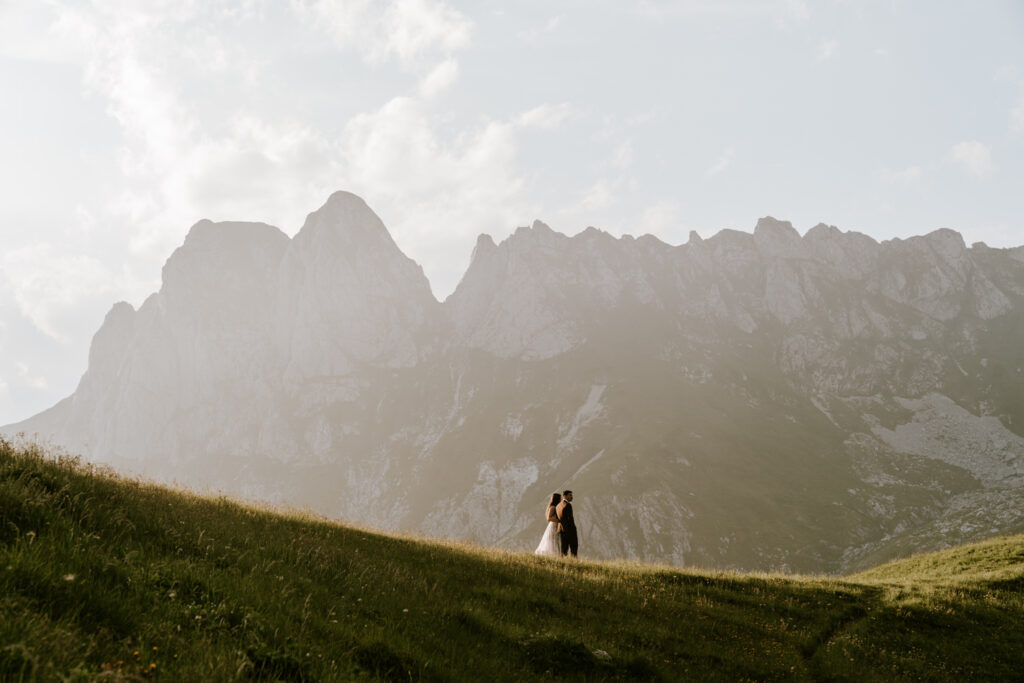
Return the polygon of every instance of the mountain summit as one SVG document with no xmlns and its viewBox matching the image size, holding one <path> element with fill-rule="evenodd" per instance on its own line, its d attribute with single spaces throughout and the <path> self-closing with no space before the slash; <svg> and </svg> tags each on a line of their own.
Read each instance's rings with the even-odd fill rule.
<svg viewBox="0 0 1024 683">
<path fill-rule="evenodd" d="M 378 216 L 356 195 L 346 192 L 335 192 L 320 209 L 310 214 L 284 254 L 277 278 L 278 289 L 277 310 L 283 357 L 287 363 L 285 379 L 292 384 L 319 378 L 331 382 L 364 365 L 394 367 L 413 366 L 430 340 L 429 326 L 438 316 L 438 306 L 421 267 L 402 253 Z"/>
<path fill-rule="evenodd" d="M 521 548 L 535 546 L 544 526 L 543 503 L 554 489 L 574 488 L 583 554 L 727 568 L 835 572 L 861 568 L 896 555 L 1024 530 L 1024 249 L 971 248 L 951 229 L 886 243 L 820 223 L 802 236 L 790 223 L 762 217 L 752 233 L 730 229 L 674 247 L 650 236 L 616 238 L 592 227 L 570 238 L 537 221 L 499 242 L 481 235 L 462 281 L 444 304 L 434 298 L 421 268 L 401 252 L 376 214 L 357 196 L 339 191 L 311 215 L 293 240 L 267 224 L 198 222 L 164 268 L 163 286 L 138 309 L 116 303 L 93 340 L 89 367 L 74 394 L 42 414 L 5 429 L 53 438 L 90 459 L 149 476 L 302 506 L 365 524 Z"/>
</svg>

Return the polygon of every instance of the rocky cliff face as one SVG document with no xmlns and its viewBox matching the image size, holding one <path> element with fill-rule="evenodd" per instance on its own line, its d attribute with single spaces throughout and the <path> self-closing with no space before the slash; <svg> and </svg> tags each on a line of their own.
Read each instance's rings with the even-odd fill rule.
<svg viewBox="0 0 1024 683">
<path fill-rule="evenodd" d="M 460 286 L 443 305 L 434 299 L 420 267 L 402 254 L 377 216 L 357 196 L 336 192 L 292 240 L 265 224 L 199 222 L 165 266 L 163 287 L 138 309 L 117 303 L 94 338 L 88 370 L 73 396 L 7 432 L 39 433 L 99 461 L 150 476 L 301 506 L 361 523 L 521 548 L 533 547 L 543 530 L 542 505 L 552 490 L 573 487 L 585 554 L 729 568 L 840 571 L 906 553 L 1024 529 L 1024 250 L 967 246 L 953 230 L 887 243 L 820 224 L 802 236 L 788 223 L 764 217 L 751 233 L 728 230 L 673 247 L 649 236 L 616 238 L 592 228 L 569 238 L 536 221 L 498 244 L 482 235 Z"/>
<path fill-rule="evenodd" d="M 277 317 L 282 355 L 287 361 L 285 376 L 290 383 L 349 375 L 363 365 L 383 367 L 406 367 L 416 365 L 435 342 L 431 326 L 441 315 L 422 269 L 400 251 L 381 221 L 360 198 L 345 192 L 336 192 L 319 211 L 312 213 L 286 250 L 277 278 Z"/>
</svg>

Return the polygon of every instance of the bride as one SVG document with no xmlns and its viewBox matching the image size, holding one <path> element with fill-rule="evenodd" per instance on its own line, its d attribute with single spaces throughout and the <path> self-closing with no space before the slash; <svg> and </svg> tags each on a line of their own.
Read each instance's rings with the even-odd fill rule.
<svg viewBox="0 0 1024 683">
<path fill-rule="evenodd" d="M 545 511 L 546 518 L 548 523 L 539 545 L 535 551 L 535 555 L 557 556 L 561 555 L 561 546 L 558 531 L 558 520 L 556 506 L 561 502 L 561 494 L 557 493 L 553 493 Z"/>
</svg>

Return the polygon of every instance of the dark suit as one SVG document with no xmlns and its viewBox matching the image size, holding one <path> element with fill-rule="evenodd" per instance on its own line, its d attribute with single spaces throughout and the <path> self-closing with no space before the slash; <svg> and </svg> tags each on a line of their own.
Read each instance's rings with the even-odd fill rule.
<svg viewBox="0 0 1024 683">
<path fill-rule="evenodd" d="M 564 500 L 557 506 L 557 513 L 559 521 L 559 527 L 561 546 L 561 551 L 563 556 L 570 553 L 576 558 L 578 549 L 578 534 L 574 519 L 572 505 L 568 501 Z"/>
</svg>

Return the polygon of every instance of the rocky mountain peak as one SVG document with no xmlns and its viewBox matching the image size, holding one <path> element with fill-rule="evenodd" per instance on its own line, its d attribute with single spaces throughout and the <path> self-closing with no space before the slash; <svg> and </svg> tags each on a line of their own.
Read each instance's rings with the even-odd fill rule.
<svg viewBox="0 0 1024 683">
<path fill-rule="evenodd" d="M 94 336 L 90 347 L 89 360 L 89 368 L 91 372 L 98 373 L 109 372 L 116 367 L 130 342 L 136 317 L 136 310 L 128 303 L 123 301 L 114 304 L 106 315 L 100 328 Z"/>
<path fill-rule="evenodd" d="M 402 254 L 381 219 L 360 197 L 349 192 L 339 191 L 332 194 L 320 208 L 308 215 L 302 227 L 294 239 L 297 248 L 311 248 L 317 250 L 327 250 L 332 254 L 352 259 L 365 250 L 381 249 L 396 254 Z"/>
<path fill-rule="evenodd" d="M 498 248 L 492 236 L 483 232 L 478 237 L 470 258 L 470 269 L 473 269 L 473 264 L 477 264 L 488 259 L 497 252 Z"/>
<path fill-rule="evenodd" d="M 414 364 L 428 335 L 424 329 L 434 317 L 431 311 L 439 306 L 421 267 L 401 251 L 376 213 L 358 196 L 348 192 L 334 192 L 320 209 L 310 214 L 281 261 L 278 280 L 277 307 L 282 351 L 289 361 L 285 380 L 292 384 L 316 377 L 340 377 L 362 363 L 390 368 Z"/>
<path fill-rule="evenodd" d="M 825 224 L 820 222 L 814 226 L 805 234 L 804 239 L 816 240 L 835 239 L 840 238 L 843 233 L 835 226 Z"/>
<path fill-rule="evenodd" d="M 584 230 L 572 237 L 566 246 L 574 253 L 578 252 L 592 254 L 591 258 L 603 259 L 622 252 L 622 245 L 634 239 L 631 235 L 625 234 L 618 238 L 605 231 L 589 226 Z"/>
<path fill-rule="evenodd" d="M 799 234 L 795 229 L 790 221 L 782 221 L 770 216 L 766 216 L 758 219 L 754 231 L 755 236 L 760 233 L 781 236 L 791 238 L 794 236 L 798 238 Z"/>
<path fill-rule="evenodd" d="M 161 292 L 172 305 L 193 306 L 198 301 L 227 302 L 237 295 L 247 297 L 252 290 L 265 292 L 272 289 L 278 266 L 289 244 L 289 238 L 277 228 L 263 223 L 243 222 L 216 222 L 201 220 L 191 227 L 182 246 L 174 251 L 163 267 Z"/>
<path fill-rule="evenodd" d="M 1024 248 L 969 253 L 952 230 L 879 244 L 868 236 L 819 223 L 802 238 L 790 223 L 763 217 L 753 231 L 724 230 L 705 240 L 693 232 L 686 247 L 670 246 L 651 236 L 617 238 L 592 227 L 570 238 L 536 221 L 499 243 L 480 235 L 469 267 L 451 298 L 438 305 L 419 266 L 400 251 L 375 213 L 355 194 L 335 193 L 308 220 L 294 240 L 263 224 L 198 222 L 166 265 L 164 287 L 137 310 L 116 304 L 94 339 L 88 371 L 73 396 L 43 414 L 7 429 L 52 437 L 91 458 L 250 497 L 284 501 L 371 525 L 532 549 L 540 532 L 539 502 L 566 483 L 578 488 L 588 554 L 732 568 L 842 571 L 889 547 L 912 552 L 957 535 L 1024 529 L 1024 413 L 1015 382 L 1024 364 L 1019 325 L 1024 298 Z"/>
<path fill-rule="evenodd" d="M 300 273 L 311 274 L 316 278 L 342 278 L 349 284 L 357 284 L 351 280 L 364 280 L 360 284 L 367 285 L 386 276 L 397 278 L 396 282 L 388 283 L 387 287 L 404 286 L 409 285 L 415 298 L 419 298 L 425 291 L 429 293 L 429 285 L 420 266 L 402 252 L 377 214 L 358 196 L 349 192 L 339 191 L 332 194 L 322 207 L 308 215 L 303 226 L 293 239 L 282 267 L 282 276 L 287 279 Z"/>
<path fill-rule="evenodd" d="M 172 254 L 171 259 L 180 254 L 202 251 L 233 251 L 242 248 L 259 248 L 267 245 L 271 248 L 279 248 L 288 242 L 287 236 L 277 228 L 261 222 L 248 222 L 232 221 L 218 222 L 202 219 L 190 228 L 182 245 Z"/>
<path fill-rule="evenodd" d="M 792 256 L 799 255 L 803 249 L 799 233 L 789 221 L 780 221 L 770 216 L 759 219 L 754 230 L 754 241 L 759 251 L 766 255 L 773 256 Z"/>
<path fill-rule="evenodd" d="M 133 306 L 129 302 L 121 301 L 115 303 L 107 313 L 104 320 L 103 326 L 110 325 L 119 325 L 124 321 L 132 319 L 136 312 Z"/>
<path fill-rule="evenodd" d="M 663 241 L 655 235 L 649 233 L 645 233 L 636 238 L 636 243 L 647 250 L 664 249 L 669 249 L 670 245 Z"/>
<path fill-rule="evenodd" d="M 966 249 L 966 246 L 962 236 L 959 232 L 946 228 L 941 228 L 925 235 L 922 238 L 933 250 L 947 260 L 951 260 L 961 256 Z"/>
<path fill-rule="evenodd" d="M 535 245 L 552 245 L 559 241 L 568 239 L 564 234 L 554 231 L 546 224 L 539 220 L 534 220 L 530 226 L 519 226 L 512 235 L 502 242 L 500 246 L 508 245 L 511 250 L 515 252 L 532 249 Z"/>
</svg>

